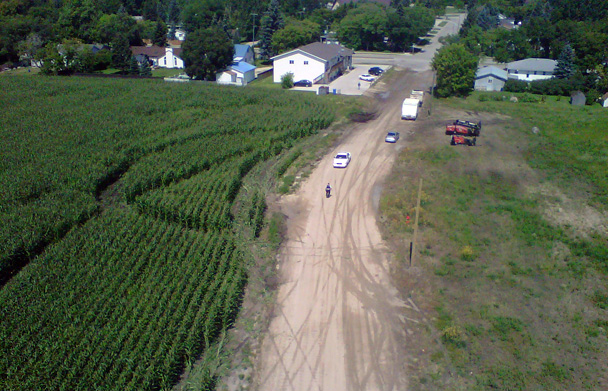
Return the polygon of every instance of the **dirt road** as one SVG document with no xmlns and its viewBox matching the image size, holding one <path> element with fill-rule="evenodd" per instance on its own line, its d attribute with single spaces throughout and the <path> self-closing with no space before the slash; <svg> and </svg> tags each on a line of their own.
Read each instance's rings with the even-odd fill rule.
<svg viewBox="0 0 608 391">
<path fill-rule="evenodd" d="M 279 275 L 281 279 L 277 305 L 269 332 L 263 344 L 257 383 L 260 390 L 407 390 L 407 379 L 403 351 L 406 341 L 405 313 L 411 308 L 400 300 L 389 279 L 388 255 L 376 223 L 376 212 L 381 183 L 389 172 L 398 150 L 408 144 L 407 134 L 413 129 L 414 123 L 400 120 L 401 102 L 409 90 L 428 86 L 433 78 L 429 71 L 423 74 L 396 70 L 389 87 L 380 82 L 376 90 L 381 112 L 377 119 L 353 128 L 349 137 L 334 152 L 351 151 L 352 161 L 346 169 L 332 168 L 332 155 L 326 156 L 296 194 L 285 197 L 281 203 L 282 210 L 288 217 L 287 239 L 281 254 Z M 397 144 L 388 144 L 383 141 L 387 130 L 398 130 L 402 137 Z M 324 189 L 329 181 L 334 190 L 330 199 L 325 198 Z"/>
</svg>

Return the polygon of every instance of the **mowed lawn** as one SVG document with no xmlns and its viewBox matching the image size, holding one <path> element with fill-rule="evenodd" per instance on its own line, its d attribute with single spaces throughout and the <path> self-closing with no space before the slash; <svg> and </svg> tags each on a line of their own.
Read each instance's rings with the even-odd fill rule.
<svg viewBox="0 0 608 391">
<path fill-rule="evenodd" d="M 599 107 L 571 107 L 566 98 L 519 95 L 518 103 L 510 102 L 511 93 L 474 93 L 470 98 L 434 101 L 433 116 L 418 122 L 415 136 L 401 155 L 381 199 L 381 219 L 386 238 L 396 250 L 400 264 L 395 273 L 400 289 L 417 304 L 421 312 L 411 316 L 418 322 L 407 325 L 416 337 L 411 338 L 407 347 L 411 354 L 412 390 L 600 390 L 607 389 L 608 321 L 608 110 Z M 482 121 L 481 135 L 475 147 L 449 146 L 450 136 L 445 135 L 445 125 L 457 119 Z M 409 265 L 409 243 L 413 237 L 413 223 L 420 179 L 422 184 L 419 239 L 413 265 Z"/>
</svg>

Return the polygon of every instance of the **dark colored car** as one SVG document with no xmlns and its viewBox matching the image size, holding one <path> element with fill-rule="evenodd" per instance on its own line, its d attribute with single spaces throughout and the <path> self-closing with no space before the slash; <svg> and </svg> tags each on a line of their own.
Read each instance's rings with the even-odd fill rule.
<svg viewBox="0 0 608 391">
<path fill-rule="evenodd" d="M 294 87 L 312 87 L 312 82 L 308 80 L 301 80 L 294 83 Z"/>
<path fill-rule="evenodd" d="M 369 74 L 375 76 L 380 76 L 384 71 L 382 68 L 378 67 L 373 67 L 368 70 L 368 72 Z"/>
</svg>

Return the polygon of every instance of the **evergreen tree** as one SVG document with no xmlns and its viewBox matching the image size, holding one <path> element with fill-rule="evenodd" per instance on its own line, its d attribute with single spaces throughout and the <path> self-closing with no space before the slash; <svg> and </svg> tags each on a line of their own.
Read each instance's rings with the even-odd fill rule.
<svg viewBox="0 0 608 391">
<path fill-rule="evenodd" d="M 179 21 L 180 10 L 178 8 L 176 0 L 170 0 L 168 7 L 167 14 L 167 22 L 170 24 L 177 24 Z"/>
<path fill-rule="evenodd" d="M 499 16 L 498 18 L 499 11 L 495 8 L 488 4 L 480 12 L 477 20 L 477 24 L 484 30 L 488 30 L 497 27 L 499 23 Z"/>
<path fill-rule="evenodd" d="M 161 46 L 163 47 L 166 46 L 167 40 L 167 29 L 165 24 L 161 21 L 157 21 L 154 33 L 153 40 L 152 40 L 154 45 Z"/>
<path fill-rule="evenodd" d="M 130 61 L 132 54 L 127 37 L 123 35 L 117 35 L 114 39 L 111 44 L 112 56 L 112 65 L 116 68 L 120 69 L 124 72 L 128 70 L 130 65 Z"/>
<path fill-rule="evenodd" d="M 278 0 L 271 0 L 267 11 L 261 20 L 261 33 L 260 46 L 262 58 L 267 59 L 271 57 L 275 54 L 272 49 L 272 37 L 274 33 L 285 26 L 284 20 L 279 8 Z"/>
<path fill-rule="evenodd" d="M 137 59 L 136 60 L 135 56 L 131 56 L 130 62 L 129 65 L 129 71 L 128 71 L 130 75 L 135 75 L 139 74 L 139 65 Z"/>
<path fill-rule="evenodd" d="M 142 62 L 139 66 L 139 75 L 143 77 L 148 77 L 152 76 L 151 68 L 150 65 L 149 60 L 147 56 L 145 56 Z"/>
<path fill-rule="evenodd" d="M 555 77 L 559 79 L 566 79 L 571 77 L 575 72 L 574 57 L 574 53 L 572 48 L 570 44 L 566 44 L 562 50 L 557 60 L 557 64 L 554 73 Z"/>
</svg>

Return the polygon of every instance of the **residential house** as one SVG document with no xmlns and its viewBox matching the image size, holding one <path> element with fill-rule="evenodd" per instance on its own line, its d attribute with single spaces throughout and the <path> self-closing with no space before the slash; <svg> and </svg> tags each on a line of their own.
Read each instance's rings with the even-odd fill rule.
<svg viewBox="0 0 608 391">
<path fill-rule="evenodd" d="M 276 56 L 272 58 L 273 62 L 273 81 L 280 84 L 282 76 L 288 73 L 293 73 L 293 81 L 305 80 L 309 80 L 315 83 L 328 83 L 338 77 L 347 69 L 352 68 L 352 61 L 353 51 L 338 44 L 332 43 L 325 43 L 315 42 Z"/>
<path fill-rule="evenodd" d="M 234 62 L 237 63 L 243 61 L 254 66 L 255 62 L 255 57 L 253 49 L 250 45 L 238 44 L 234 44 Z"/>
<path fill-rule="evenodd" d="M 487 66 L 478 69 L 476 75 L 474 89 L 480 91 L 502 91 L 503 88 L 508 78 L 506 70 L 498 68 L 494 66 Z"/>
<path fill-rule="evenodd" d="M 354 2 L 354 3 L 361 2 L 369 1 L 371 1 L 370 0 L 331 0 L 333 1 L 328 1 L 327 6 L 327 8 L 334 10 L 338 8 L 341 4 L 342 5 Z M 372 1 L 370 2 L 374 2 L 382 4 L 387 7 L 389 7 L 391 3 L 391 0 L 371 0 Z"/>
<path fill-rule="evenodd" d="M 143 62 L 146 57 L 152 66 L 156 66 L 166 68 L 184 68 L 184 63 L 180 56 L 181 52 L 181 48 L 168 47 L 164 47 L 152 45 L 153 46 L 132 46 L 131 49 L 133 55 L 140 63 Z"/>
<path fill-rule="evenodd" d="M 186 31 L 182 28 L 177 28 L 175 31 L 175 39 L 180 41 L 184 41 L 186 36 Z"/>
<path fill-rule="evenodd" d="M 254 65 L 254 54 L 251 46 L 239 44 L 235 44 L 234 47 L 233 64 L 223 71 L 216 74 L 216 82 L 219 84 L 226 84 L 244 86 L 256 78 L 255 74 L 256 66 Z"/>
<path fill-rule="evenodd" d="M 506 68 L 509 78 L 520 80 L 529 81 L 548 79 L 552 78 L 557 64 L 557 61 L 549 59 L 539 58 L 530 58 L 508 63 Z"/>
<path fill-rule="evenodd" d="M 600 102 L 604 108 L 608 108 L 608 93 L 606 93 L 600 98 Z"/>
</svg>

